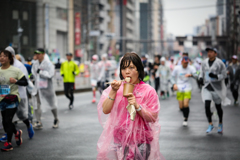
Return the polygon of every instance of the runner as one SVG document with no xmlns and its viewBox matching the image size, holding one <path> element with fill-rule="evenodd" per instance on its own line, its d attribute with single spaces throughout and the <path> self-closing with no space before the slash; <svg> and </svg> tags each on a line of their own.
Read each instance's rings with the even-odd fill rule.
<svg viewBox="0 0 240 160">
<path fill-rule="evenodd" d="M 101 92 L 109 86 L 110 85 L 105 85 L 106 82 L 109 82 L 110 78 L 110 74 L 111 64 L 107 59 L 107 55 L 106 53 L 101 56 L 101 60 L 99 63 L 98 61 L 99 69 L 98 86 L 98 88 L 101 95 L 103 93 Z"/>
<path fill-rule="evenodd" d="M 1 52 L 0 57 L 0 61 L 2 65 L 0 69 L 0 108 L 2 117 L 2 121 L 4 129 L 4 130 L 7 134 L 7 142 L 4 143 L 4 147 L 1 148 L 2 151 L 8 151 L 13 150 L 13 147 L 11 142 L 12 138 L 12 135 L 15 134 L 15 139 L 18 146 L 22 144 L 22 130 L 16 130 L 14 123 L 12 121 L 15 114 L 17 110 L 18 105 L 20 101 L 19 93 L 18 89 L 18 85 L 25 86 L 29 85 L 28 84 L 27 79 L 21 71 L 21 70 L 17 68 L 12 66 L 14 62 L 14 60 L 11 52 L 5 50 Z"/>
<path fill-rule="evenodd" d="M 60 72 L 63 78 L 64 84 L 64 91 L 65 95 L 70 101 L 69 105 L 69 109 L 73 109 L 74 105 L 73 106 L 74 96 L 74 88 L 75 76 L 79 74 L 80 72 L 80 71 L 77 65 L 73 60 L 72 62 L 72 53 L 67 53 L 66 55 L 67 59 L 68 60 L 61 64 L 61 68 Z"/>
<path fill-rule="evenodd" d="M 58 121 L 57 110 L 57 100 L 54 88 L 53 87 L 53 81 L 52 81 L 54 74 L 54 66 L 49 60 L 45 58 L 45 53 L 44 49 L 39 48 L 41 49 L 37 49 L 34 53 L 36 55 L 37 59 L 37 60 L 33 65 L 32 69 L 32 73 L 35 78 L 35 92 L 34 90 L 32 94 L 33 96 L 33 105 L 35 110 L 35 114 L 37 121 L 34 127 L 36 129 L 42 129 L 43 126 L 41 122 L 41 117 L 42 111 L 46 110 L 46 106 L 51 107 L 51 110 L 54 117 L 54 121 L 53 128 L 58 128 L 59 120 Z"/>
<path fill-rule="evenodd" d="M 173 89 L 176 90 L 177 90 L 177 99 L 179 103 L 179 107 L 180 109 L 183 113 L 184 120 L 183 122 L 183 126 L 187 126 L 188 125 L 187 120 L 188 122 L 189 112 L 190 114 L 189 102 L 191 98 L 192 85 L 191 84 L 190 77 L 197 77 L 196 71 L 195 68 L 189 65 L 189 58 L 187 57 L 183 57 L 182 60 L 182 65 L 180 66 L 175 66 L 175 67 L 172 73 L 172 78 L 171 80 L 173 85 Z M 175 80 L 176 77 L 176 82 Z"/>
<path fill-rule="evenodd" d="M 152 69 L 152 74 L 154 78 L 155 88 L 155 89 L 158 94 L 158 90 L 160 85 L 160 78 L 158 74 L 156 74 L 158 69 L 161 64 L 160 61 L 160 57 L 162 56 L 158 55 L 155 55 L 154 59 L 153 70 Z"/>
<path fill-rule="evenodd" d="M 169 97 L 169 88 L 168 84 L 170 80 L 169 77 L 170 79 L 171 70 L 170 72 L 170 67 L 168 67 L 165 63 L 166 61 L 165 57 L 162 57 L 160 61 L 161 61 L 161 64 L 158 69 L 157 74 L 158 76 L 159 74 L 160 80 L 160 85 L 161 91 L 160 95 L 162 99 L 166 99 L 166 97 Z"/>
<path fill-rule="evenodd" d="M 232 58 L 232 63 L 230 63 L 227 69 L 228 70 L 227 74 L 229 75 L 230 81 L 230 87 L 234 100 L 234 105 L 238 105 L 238 94 L 239 84 L 240 76 L 239 78 L 240 73 L 240 69 L 239 66 L 240 68 L 238 61 L 238 57 L 235 55 L 233 55 Z"/>
<path fill-rule="evenodd" d="M 222 104 L 227 104 L 226 93 L 227 92 L 226 87 L 224 83 L 224 80 L 227 74 L 225 65 L 224 64 L 220 59 L 216 57 L 218 52 L 216 48 L 206 48 L 206 50 L 208 54 L 208 58 L 204 60 L 201 66 L 201 69 L 199 77 L 201 83 L 203 84 L 204 81 L 204 85 L 202 88 L 202 98 L 205 104 L 205 108 L 206 116 L 208 120 L 209 124 L 208 128 L 205 133 L 210 133 L 213 129 L 214 127 L 212 121 L 212 113 L 210 108 L 212 99 L 215 103 L 219 119 L 218 132 L 218 133 L 222 133 L 223 131 L 223 123 L 222 125 L 223 112 L 221 104 L 222 101 L 224 103 Z"/>
<path fill-rule="evenodd" d="M 99 68 L 98 61 L 98 57 L 97 55 L 93 55 L 92 58 L 92 62 L 90 66 L 91 72 L 90 70 L 91 76 L 91 81 L 93 96 L 92 103 L 95 103 L 96 101 L 96 94 L 97 80 L 99 76 Z"/>
<path fill-rule="evenodd" d="M 164 160 L 164 157 L 160 154 L 159 139 L 160 129 L 159 118 L 160 104 L 155 89 L 142 81 L 144 74 L 144 69 L 139 56 L 134 53 L 126 53 L 123 58 L 120 65 L 121 67 L 120 77 L 123 81 L 127 76 L 130 80 L 130 83 L 135 85 L 133 93 L 129 93 L 123 98 L 123 86 L 122 81 L 118 81 L 114 80 L 110 87 L 104 90 L 98 105 L 98 114 L 99 120 L 104 129 L 98 141 L 97 146 L 98 153 L 97 160 L 109 159 L 114 160 L 118 159 L 121 160 L 145 160 L 149 159 L 154 160 Z M 127 108 L 128 104 L 131 104 L 131 109 Z M 131 114 L 135 112 L 135 116 Z"/>
<path fill-rule="evenodd" d="M 23 122 L 26 126 L 28 131 L 28 135 L 30 139 L 34 136 L 34 132 L 32 124 L 29 122 L 31 121 L 29 116 L 28 115 L 29 99 L 28 101 L 27 91 L 25 86 L 19 86 L 18 89 L 19 95 L 21 99 L 21 100 L 18 105 L 18 107 L 16 113 L 17 116 L 19 120 L 23 121 Z M 5 50 L 9 51 L 12 55 L 14 60 L 13 66 L 20 69 L 24 74 L 28 82 L 30 83 L 28 77 L 28 72 L 26 68 L 23 63 L 22 63 L 15 57 L 20 57 L 19 55 L 15 55 L 15 53 L 14 49 L 10 46 L 8 46 Z M 5 134 L 0 140 L 1 141 L 3 142 L 7 140 L 7 134 Z"/>
</svg>

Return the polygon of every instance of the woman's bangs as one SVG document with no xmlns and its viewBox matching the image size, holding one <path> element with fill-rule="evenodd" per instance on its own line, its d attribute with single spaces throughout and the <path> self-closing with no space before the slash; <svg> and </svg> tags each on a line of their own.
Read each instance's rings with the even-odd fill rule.
<svg viewBox="0 0 240 160">
<path fill-rule="evenodd" d="M 123 59 L 121 62 L 121 67 L 120 65 L 121 69 L 129 68 L 128 67 L 130 66 L 131 62 L 130 60 L 126 58 L 127 59 Z"/>
</svg>

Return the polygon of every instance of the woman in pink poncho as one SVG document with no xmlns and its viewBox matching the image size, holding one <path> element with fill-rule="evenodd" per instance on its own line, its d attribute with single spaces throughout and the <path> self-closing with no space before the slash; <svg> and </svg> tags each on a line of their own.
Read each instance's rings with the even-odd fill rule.
<svg viewBox="0 0 240 160">
<path fill-rule="evenodd" d="M 127 97 L 123 97 L 123 85 L 121 81 L 114 81 L 102 94 L 98 107 L 98 114 L 99 120 L 104 129 L 98 141 L 97 146 L 98 154 L 96 159 L 101 160 L 164 160 L 164 157 L 160 154 L 159 141 L 160 127 L 158 115 L 160 110 L 160 104 L 155 89 L 142 81 L 144 74 L 144 69 L 141 60 L 137 54 L 133 53 L 126 53 L 123 58 L 120 65 L 120 78 L 124 79 L 129 76 L 131 79 L 130 83 L 135 85 L 133 93 L 129 93 Z M 137 113 L 134 121 L 130 120 L 130 115 L 126 107 L 129 104 L 134 105 Z"/>
</svg>

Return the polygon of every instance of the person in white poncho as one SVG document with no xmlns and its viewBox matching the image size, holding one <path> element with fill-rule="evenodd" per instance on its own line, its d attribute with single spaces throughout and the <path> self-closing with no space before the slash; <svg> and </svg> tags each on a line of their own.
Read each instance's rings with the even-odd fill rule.
<svg viewBox="0 0 240 160">
<path fill-rule="evenodd" d="M 91 83 L 93 95 L 92 103 L 95 103 L 96 101 L 96 94 L 97 82 L 99 75 L 99 68 L 98 61 L 98 57 L 97 55 L 93 55 L 92 58 L 92 62 L 90 66 L 91 79 Z"/>
<path fill-rule="evenodd" d="M 170 80 L 170 74 L 171 72 L 170 67 L 169 67 L 165 64 L 166 60 L 165 57 L 162 57 L 160 61 L 161 61 L 161 64 L 158 69 L 156 73 L 156 75 L 160 77 L 160 83 L 161 93 L 160 95 L 162 99 L 165 99 L 166 98 L 166 94 L 168 98 L 169 96 L 169 89 L 168 84 Z"/>
<path fill-rule="evenodd" d="M 52 81 L 54 74 L 54 66 L 49 60 L 45 58 L 45 53 L 44 49 L 38 49 L 34 52 L 36 56 L 37 54 L 37 61 L 33 64 L 32 69 L 32 73 L 35 78 L 35 86 L 36 90 L 32 92 L 33 98 L 33 104 L 35 111 L 37 122 L 34 128 L 37 129 L 42 129 L 41 116 L 42 110 L 46 110 L 45 106 L 46 107 L 50 107 L 53 115 L 54 117 L 54 121 L 53 128 L 58 128 L 59 120 L 58 121 L 57 110 L 57 100 L 54 88 L 53 87 L 53 81 Z"/>
<path fill-rule="evenodd" d="M 202 97 L 203 101 L 205 104 L 205 108 L 206 116 L 208 120 L 209 124 L 207 131 L 206 129 L 206 134 L 212 131 L 214 127 L 212 121 L 212 113 L 210 108 L 212 99 L 215 103 L 219 119 L 218 132 L 218 133 L 222 133 L 223 131 L 223 126 L 222 122 L 223 112 L 221 102 L 225 105 L 229 104 L 230 99 L 229 101 L 226 97 L 226 87 L 224 83 L 224 79 L 225 79 L 227 75 L 226 68 L 224 64 L 220 59 L 216 57 L 218 52 L 216 48 L 205 48 L 208 53 L 208 58 L 203 61 L 202 64 L 199 77 L 200 82 L 204 85 L 202 89 Z"/>
</svg>

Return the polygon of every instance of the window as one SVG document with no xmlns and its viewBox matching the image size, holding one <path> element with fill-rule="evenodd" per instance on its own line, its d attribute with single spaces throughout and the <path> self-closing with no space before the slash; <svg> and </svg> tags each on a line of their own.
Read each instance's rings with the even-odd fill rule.
<svg viewBox="0 0 240 160">
<path fill-rule="evenodd" d="M 12 13 L 12 18 L 15 19 L 19 19 L 19 14 L 17 10 L 13 10 Z"/>
<path fill-rule="evenodd" d="M 57 18 L 64 20 L 67 20 L 68 16 L 67 15 L 67 9 L 59 8 L 57 8 L 56 12 L 57 10 Z"/>
<path fill-rule="evenodd" d="M 23 13 L 23 20 L 28 20 L 28 13 L 29 12 L 25 11 Z"/>
<path fill-rule="evenodd" d="M 18 35 L 14 35 L 13 38 L 13 44 L 18 44 Z"/>
<path fill-rule="evenodd" d="M 23 45 L 28 45 L 28 37 L 27 36 L 23 36 Z"/>
</svg>

